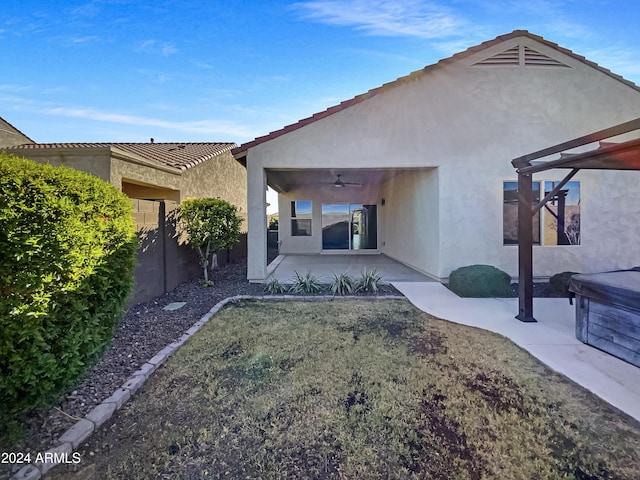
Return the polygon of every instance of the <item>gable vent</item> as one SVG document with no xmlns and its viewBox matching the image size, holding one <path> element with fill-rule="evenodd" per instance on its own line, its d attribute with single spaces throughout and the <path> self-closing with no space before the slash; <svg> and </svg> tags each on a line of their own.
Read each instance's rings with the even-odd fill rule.
<svg viewBox="0 0 640 480">
<path fill-rule="evenodd" d="M 524 64 L 528 66 L 547 66 L 564 67 L 568 67 L 567 65 L 552 58 L 538 52 L 528 47 L 524 46 Z"/>
<path fill-rule="evenodd" d="M 519 45 L 475 63 L 474 66 L 523 66 L 534 67 L 538 66 L 543 67 L 565 67 L 570 68 L 569 66 L 544 54 L 523 45 Z"/>
<path fill-rule="evenodd" d="M 517 66 L 519 65 L 519 47 L 517 46 L 512 48 L 476 63 L 475 65 L 492 66 L 506 66 L 510 65 Z"/>
</svg>

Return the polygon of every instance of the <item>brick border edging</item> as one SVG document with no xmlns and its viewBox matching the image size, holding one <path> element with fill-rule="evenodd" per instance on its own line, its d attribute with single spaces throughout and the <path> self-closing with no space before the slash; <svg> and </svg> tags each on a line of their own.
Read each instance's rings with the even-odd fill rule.
<svg viewBox="0 0 640 480">
<path fill-rule="evenodd" d="M 84 417 L 67 430 L 57 439 L 58 445 L 47 450 L 44 454 L 50 454 L 63 457 L 71 455 L 73 451 L 95 431 L 115 414 L 145 382 L 154 371 L 166 361 L 169 356 L 183 344 L 223 308 L 229 304 L 245 300 L 262 301 L 335 301 L 358 300 L 406 300 L 406 296 L 398 295 L 362 296 L 333 296 L 327 295 L 319 296 L 271 295 L 263 296 L 238 295 L 221 300 L 206 314 L 198 321 L 193 324 L 178 340 L 171 343 L 157 353 L 130 376 L 128 380 L 109 397 L 104 400 Z M 20 470 L 10 477 L 10 480 L 38 480 L 61 462 L 39 462 L 23 466 Z"/>
</svg>

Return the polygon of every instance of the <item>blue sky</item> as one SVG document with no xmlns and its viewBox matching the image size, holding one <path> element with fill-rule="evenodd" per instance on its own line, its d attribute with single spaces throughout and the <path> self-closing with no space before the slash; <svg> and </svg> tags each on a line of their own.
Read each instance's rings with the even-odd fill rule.
<svg viewBox="0 0 640 480">
<path fill-rule="evenodd" d="M 156 141 L 219 141 L 246 142 L 472 46 L 517 29 L 527 29 L 604 66 L 640 85 L 640 2 L 596 0 L 416 0 L 300 1 L 296 2 L 187 0 L 3 0 L 0 10 L 0 51 L 3 67 L 0 76 L 0 115 L 37 142 L 139 142 L 154 137 Z"/>
</svg>

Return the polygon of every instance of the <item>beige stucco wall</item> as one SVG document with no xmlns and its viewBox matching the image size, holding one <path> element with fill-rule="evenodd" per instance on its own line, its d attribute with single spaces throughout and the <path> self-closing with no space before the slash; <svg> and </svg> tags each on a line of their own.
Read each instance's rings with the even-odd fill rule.
<svg viewBox="0 0 640 480">
<path fill-rule="evenodd" d="M 337 113 L 250 149 L 247 158 L 248 171 L 255 170 L 253 178 L 259 179 L 264 168 L 316 168 L 437 167 L 438 215 L 431 215 L 421 230 L 438 232 L 439 246 L 434 249 L 439 255 L 428 255 L 407 263 L 444 280 L 454 268 L 475 263 L 488 263 L 517 275 L 517 249 L 502 243 L 502 182 L 517 178 L 510 159 L 635 118 L 640 110 L 640 92 L 602 72 L 531 39 L 516 38 L 383 89 L 382 93 Z M 564 270 L 590 271 L 625 267 L 640 257 L 637 229 L 629 224 L 640 209 L 640 200 L 633 187 L 640 179 L 638 172 L 581 172 L 573 179 L 581 182 L 583 244 L 578 247 L 534 247 L 534 275 L 542 277 Z M 479 67 L 472 64 L 512 47 L 520 42 L 571 67 Z M 412 208 L 411 202 L 420 198 L 420 194 L 407 196 L 403 186 L 390 186 L 386 187 L 385 196 L 403 198 L 406 210 L 414 215 L 414 223 L 424 222 L 423 210 Z M 259 278 L 265 269 L 251 254 L 253 246 L 250 239 L 249 260 L 250 277 Z M 414 253 L 398 247 L 388 251 L 399 258 L 415 259 Z M 556 171 L 533 180 L 560 180 L 566 172 Z M 248 228 L 264 229 L 264 215 Z M 250 173 L 249 196 L 261 194 L 251 190 L 260 183 L 252 184 Z M 612 212 L 623 220 L 611 219 Z"/>
<path fill-rule="evenodd" d="M 8 152 L 23 157 L 28 158 L 39 163 L 44 163 L 56 166 L 65 166 L 90 173 L 104 180 L 109 181 L 110 177 L 110 152 L 108 148 L 100 149 L 94 149 L 89 153 L 83 150 L 75 148 L 59 148 L 54 151 L 47 149 L 28 150 L 24 149 L 7 149 Z"/>
<path fill-rule="evenodd" d="M 189 169 L 183 173 L 183 182 L 182 191 L 183 198 L 196 197 L 218 197 L 229 202 L 238 207 L 240 213 L 245 219 L 247 214 L 247 176 L 246 169 L 236 161 L 230 152 L 226 152 L 210 160 Z"/>
<path fill-rule="evenodd" d="M 246 170 L 233 157 L 230 152 L 225 152 L 213 158 L 179 173 L 153 168 L 147 165 L 138 164 L 119 158 L 113 158 L 110 179 L 112 184 L 119 186 L 124 182 L 136 183 L 170 189 L 179 192 L 178 198 L 171 199 L 179 201 L 192 197 L 219 197 L 237 206 L 242 214 L 246 216 Z"/>
<path fill-rule="evenodd" d="M 434 277 L 438 277 L 440 237 L 440 215 L 438 175 L 438 169 L 433 168 L 428 170 L 405 171 L 382 184 L 382 198 L 385 198 L 385 205 L 378 207 L 380 223 L 379 248 L 381 252 L 403 263 L 410 265 L 424 273 Z"/>
</svg>

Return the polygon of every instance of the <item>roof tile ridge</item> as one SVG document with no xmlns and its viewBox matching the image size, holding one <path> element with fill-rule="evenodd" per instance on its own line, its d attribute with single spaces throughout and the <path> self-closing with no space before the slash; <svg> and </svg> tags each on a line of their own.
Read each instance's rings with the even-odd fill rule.
<svg viewBox="0 0 640 480">
<path fill-rule="evenodd" d="M 184 171 L 195 166 L 205 162 L 224 153 L 231 151 L 238 146 L 235 142 L 226 142 L 222 143 L 216 143 L 226 145 L 224 149 L 217 151 L 214 153 L 209 153 L 203 156 L 180 167 L 179 168 Z"/>
</svg>

